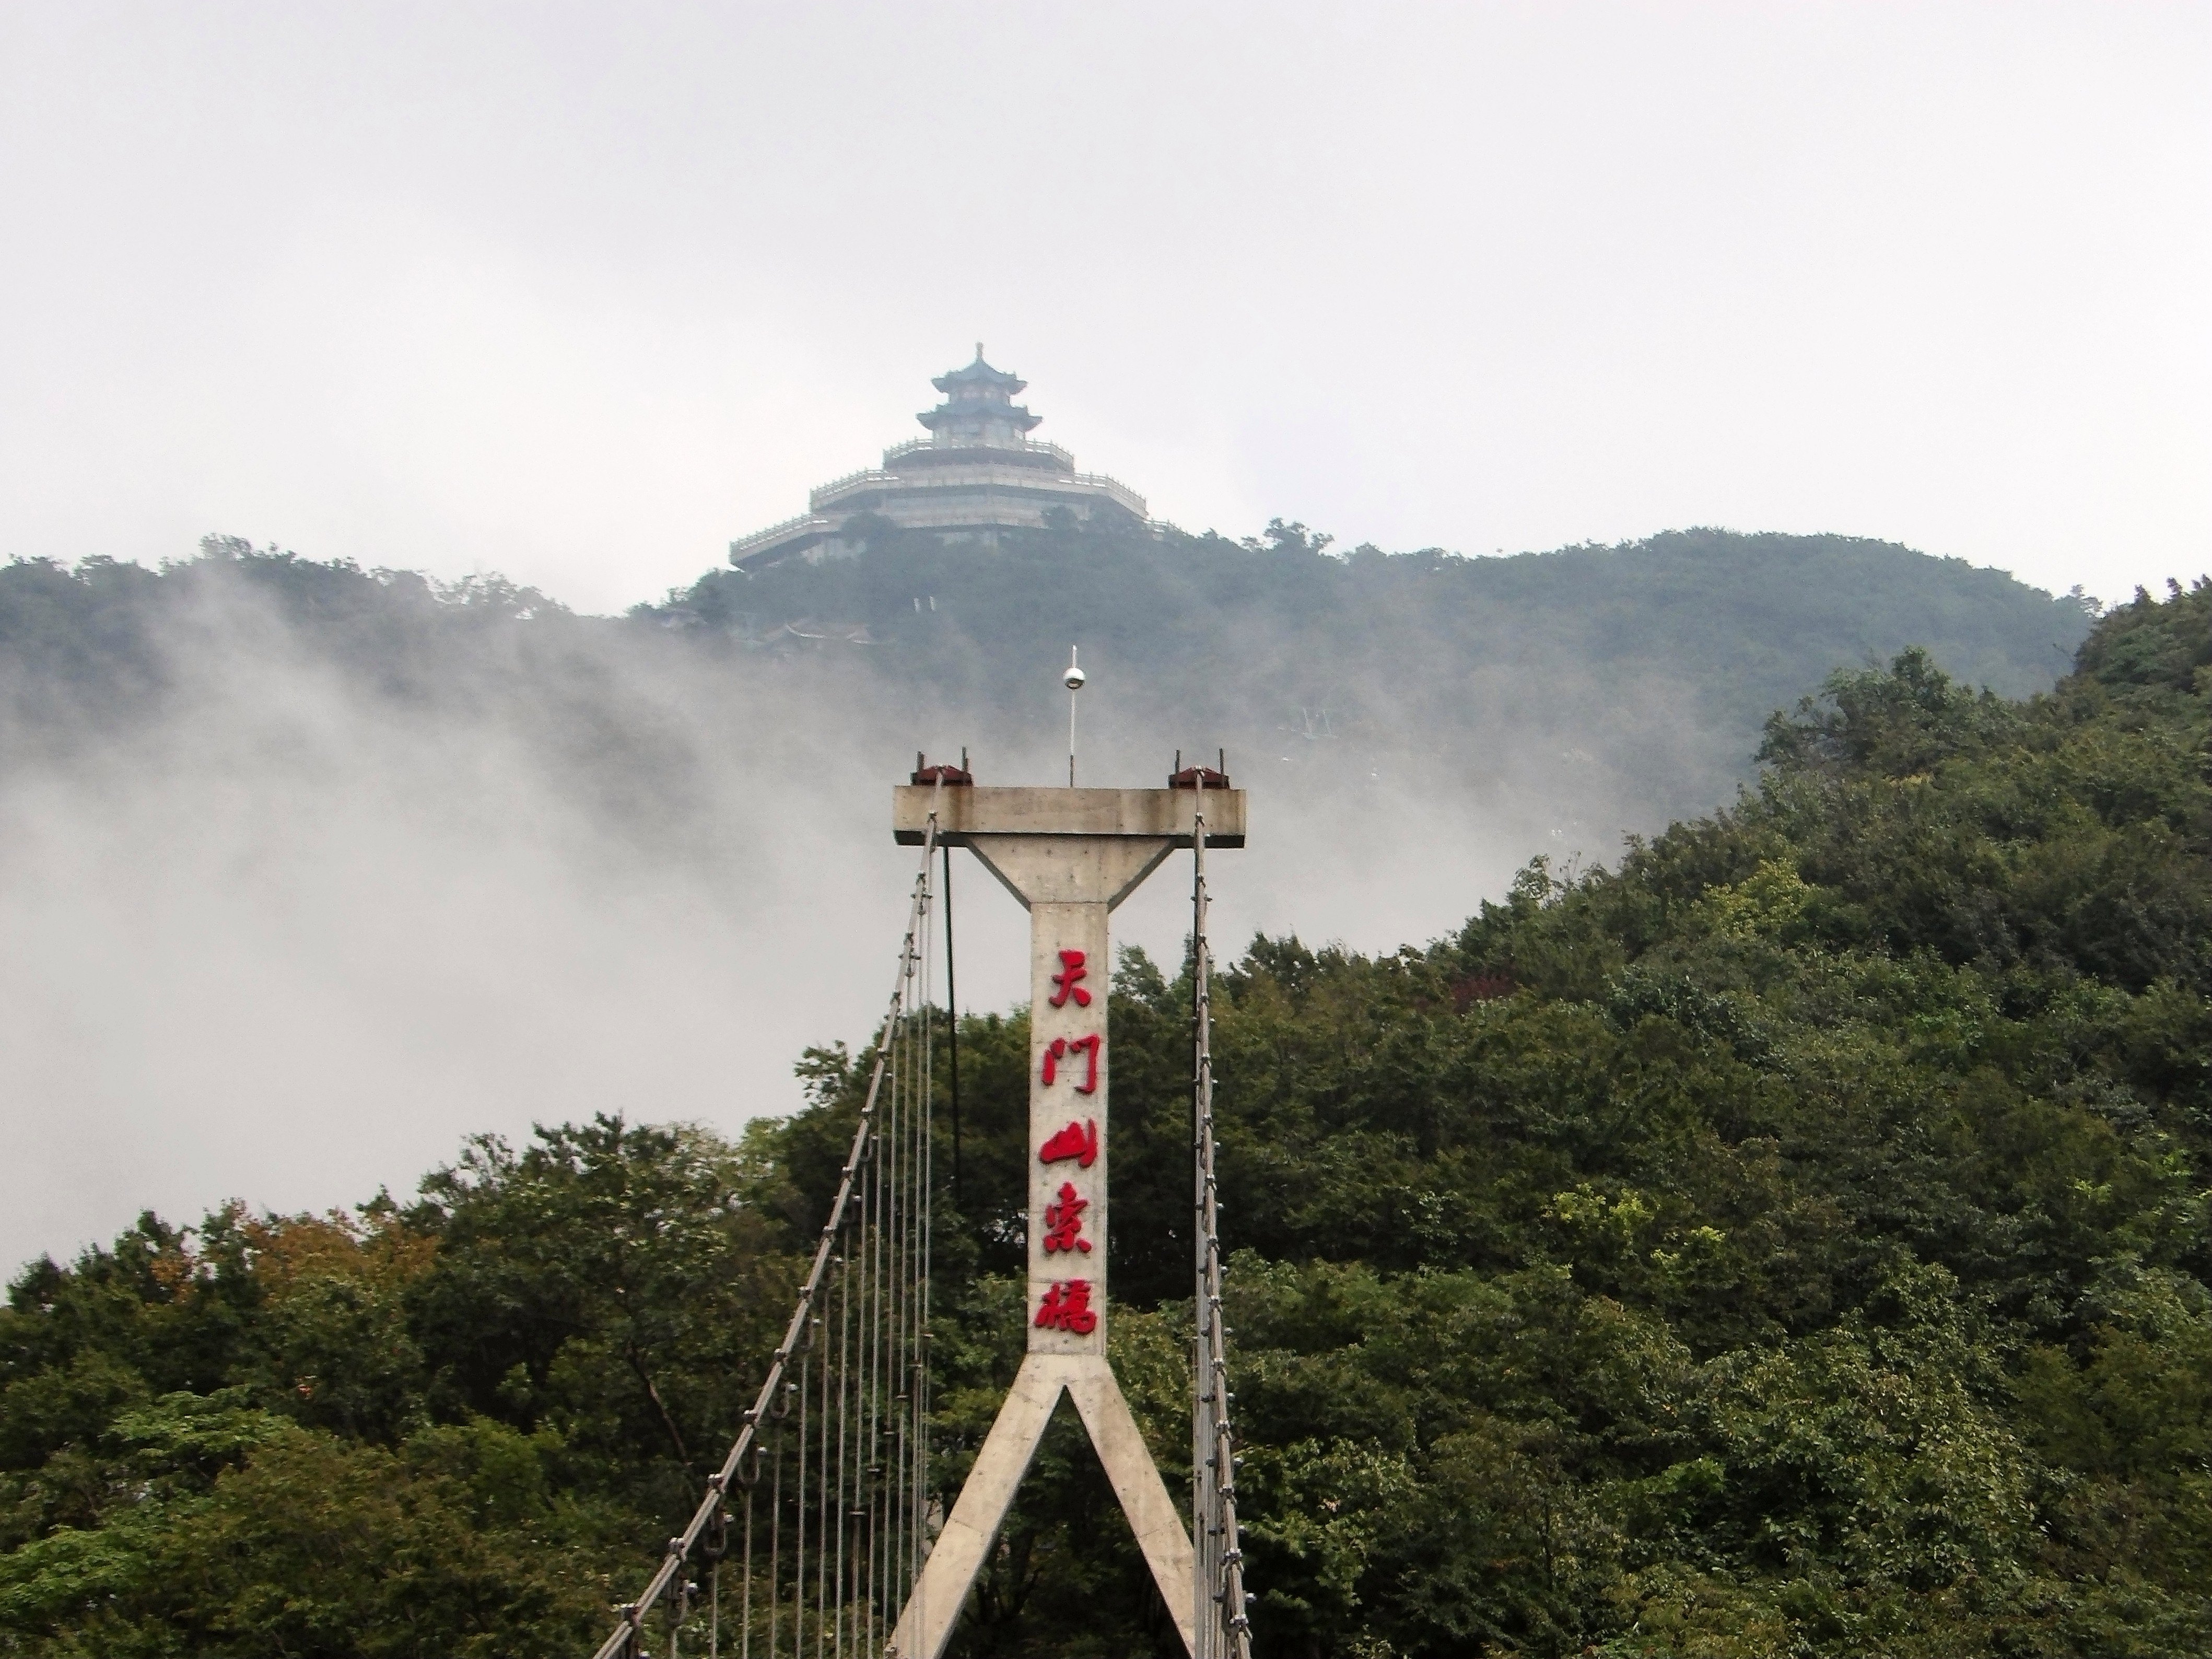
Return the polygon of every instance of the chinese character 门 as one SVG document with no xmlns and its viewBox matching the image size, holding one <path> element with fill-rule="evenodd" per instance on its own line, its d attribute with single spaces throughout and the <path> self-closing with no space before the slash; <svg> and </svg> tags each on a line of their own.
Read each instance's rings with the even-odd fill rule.
<svg viewBox="0 0 2212 1659">
<path fill-rule="evenodd" d="M 1042 1065 L 1041 1079 L 1043 1085 L 1051 1086 L 1057 1079 L 1059 1061 L 1073 1054 L 1087 1054 L 1088 1060 L 1085 1079 L 1074 1085 L 1076 1091 L 1087 1094 L 1095 1093 L 1097 1085 L 1097 1065 L 1103 1039 L 1096 1033 L 1076 1038 L 1056 1037 L 1046 1047 Z"/>
</svg>

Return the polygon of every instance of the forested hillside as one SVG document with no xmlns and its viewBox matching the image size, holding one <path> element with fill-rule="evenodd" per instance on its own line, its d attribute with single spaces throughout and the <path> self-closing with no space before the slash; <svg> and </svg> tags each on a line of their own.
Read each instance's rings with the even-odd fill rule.
<svg viewBox="0 0 2212 1659">
<path fill-rule="evenodd" d="M 2212 581 L 2108 613 L 2054 691 L 2019 701 L 1966 689 L 1918 650 L 1831 678 L 1825 694 L 1768 721 L 1756 781 L 1725 811 L 1676 823 L 1605 869 L 1565 872 L 1540 861 L 1449 937 L 1376 958 L 1255 939 L 1215 994 L 1231 1318 L 1257 1639 L 1267 1655 L 2201 1656 L 2212 1642 Z M 848 1049 L 828 1042 L 804 1063 L 814 1105 L 731 1145 L 701 1129 L 601 1121 L 545 1128 L 526 1147 L 482 1140 L 411 1194 L 321 1218 L 227 1209 L 186 1230 L 149 1216 L 112 1247 L 22 1272 L 0 1326 L 0 1651 L 29 1654 L 453 1655 L 579 1651 L 650 1564 L 748 1401 L 857 1108 Z M 1187 988 L 1134 954 L 1116 968 L 1115 1356 L 1171 1481 L 1185 1470 Z M 1025 1030 L 1020 1012 L 963 1021 L 964 1176 L 939 1207 L 937 1477 L 954 1488 L 1022 1346 L 1011 1223 L 1022 1200 Z M 1158 1610 L 1094 1468 L 1060 1423 L 959 1644 L 967 1655 L 1165 1652 Z"/>
<path fill-rule="evenodd" d="M 371 573 L 211 537 L 199 558 L 154 570 L 97 560 L 70 572 L 35 561 L 0 568 L 1 744 L 105 738 L 158 715 L 246 660 L 277 656 L 412 712 L 510 708 L 534 750 L 587 791 L 663 787 L 683 763 L 652 711 L 626 692 L 637 667 L 725 675 L 726 700 L 794 693 L 895 720 L 927 706 L 999 767 L 1055 741 L 1057 673 L 1077 641 L 1093 675 L 1091 745 L 1116 764 L 1205 736 L 1302 799 L 1338 799 L 1353 781 L 1541 796 L 1528 812 L 1588 824 L 1595 848 L 1626 821 L 1653 827 L 1723 797 L 1742 777 L 1762 720 L 1841 666 L 1863 665 L 1917 643 L 1960 680 L 2016 696 L 2049 686 L 2085 635 L 2094 604 L 2027 587 L 2002 573 L 1855 538 L 1686 532 L 1629 545 L 1494 558 L 1329 550 L 1328 538 L 1277 522 L 1262 538 L 1118 535 L 1066 521 L 990 549 L 943 544 L 874 520 L 864 556 L 748 573 L 724 570 L 623 619 L 574 616 L 545 595 L 488 577 L 443 589 L 406 570 Z"/>
<path fill-rule="evenodd" d="M 1553 789 L 1594 822 L 1632 799 L 1654 826 L 1722 799 L 1741 777 L 1761 721 L 1839 666 L 1862 666 L 1918 643 L 1955 678 L 2016 696 L 2046 688 L 2064 668 L 2090 620 L 2079 597 L 2052 598 L 1996 572 L 1867 539 L 1686 531 L 1613 548 L 1590 546 L 1507 558 L 1331 549 L 1328 537 L 1279 521 L 1245 542 L 1170 531 L 1158 541 L 1061 520 L 1042 534 L 1006 533 L 999 550 L 951 547 L 878 520 L 855 520 L 864 556 L 712 574 L 650 613 L 666 625 L 723 634 L 769 653 L 853 655 L 856 631 L 884 678 L 927 687 L 955 706 L 983 713 L 977 734 L 998 750 L 1018 744 L 1073 642 L 1131 731 L 1208 732 L 1264 772 L 1294 767 L 1345 778 L 1529 783 L 1526 754 L 1541 755 Z"/>
</svg>

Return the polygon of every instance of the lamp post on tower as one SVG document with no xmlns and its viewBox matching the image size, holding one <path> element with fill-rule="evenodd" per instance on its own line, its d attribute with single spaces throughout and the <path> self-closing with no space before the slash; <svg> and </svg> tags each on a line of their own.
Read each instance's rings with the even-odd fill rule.
<svg viewBox="0 0 2212 1659">
<path fill-rule="evenodd" d="M 1079 665 L 1079 647 L 1072 646 L 1070 664 L 1064 676 L 1064 683 L 1069 693 L 1068 785 L 1072 789 L 1076 784 L 1076 695 L 1085 684 L 1087 678 Z"/>
</svg>

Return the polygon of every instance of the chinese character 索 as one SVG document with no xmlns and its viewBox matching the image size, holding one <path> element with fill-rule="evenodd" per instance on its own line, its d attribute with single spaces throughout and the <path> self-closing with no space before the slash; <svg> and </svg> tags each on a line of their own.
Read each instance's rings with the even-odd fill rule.
<svg viewBox="0 0 2212 1659">
<path fill-rule="evenodd" d="M 1091 1253 L 1093 1247 L 1091 1240 L 1079 1237 L 1083 1227 L 1082 1214 L 1089 1206 L 1089 1201 L 1079 1197 L 1072 1182 L 1062 1182 L 1056 1203 L 1047 1204 L 1044 1213 L 1043 1252 Z"/>
<path fill-rule="evenodd" d="M 1090 1306 L 1091 1282 L 1080 1279 L 1054 1282 L 1042 1298 L 1033 1324 L 1038 1328 L 1059 1328 L 1078 1335 L 1088 1335 L 1097 1328 L 1098 1316 Z"/>
</svg>

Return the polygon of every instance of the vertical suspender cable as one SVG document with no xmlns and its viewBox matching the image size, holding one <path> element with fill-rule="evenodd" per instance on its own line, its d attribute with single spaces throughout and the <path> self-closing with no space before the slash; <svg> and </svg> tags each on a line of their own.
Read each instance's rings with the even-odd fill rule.
<svg viewBox="0 0 2212 1659">
<path fill-rule="evenodd" d="M 795 1492 L 793 1601 L 793 1659 L 804 1659 L 805 1635 L 804 1595 L 806 1581 L 807 1499 L 812 1395 L 811 1368 L 818 1318 L 808 1316 L 807 1348 L 800 1361 Z"/>
<path fill-rule="evenodd" d="M 945 924 L 945 956 L 947 987 L 946 1018 L 949 1064 L 949 1097 L 951 1142 L 951 1188 L 954 1208 L 957 1212 L 961 1202 L 961 1115 L 958 1042 L 959 1017 L 955 976 L 951 845 L 944 848 L 944 872 L 941 887 Z"/>
<path fill-rule="evenodd" d="M 883 1379 L 889 1361 L 887 1323 L 890 1291 L 884 1239 L 890 1199 L 882 1175 L 883 1166 L 880 1155 L 876 1161 L 877 1181 L 869 1212 L 872 1225 L 867 1249 L 874 1291 L 873 1317 L 871 1323 L 870 1496 L 870 1575 L 878 1596 L 884 1579 L 881 1559 L 885 1540 L 881 1476 L 885 1424 Z"/>
<path fill-rule="evenodd" d="M 781 1571 L 782 1500 L 782 1474 L 785 1437 L 780 1427 L 776 1432 L 770 1505 L 771 1526 L 770 1556 L 767 1589 L 769 1608 L 768 1659 L 778 1659 L 778 1641 L 781 1620 Z"/>
<path fill-rule="evenodd" d="M 918 1155 L 915 1161 L 917 1260 L 915 1342 L 912 1361 L 910 1505 L 897 1534 L 904 1543 L 907 1562 L 900 1580 L 908 1586 L 918 1580 L 927 1546 L 928 1487 L 928 1433 L 933 1210 L 933 1048 L 929 1040 L 932 1005 L 926 971 L 920 1005 L 923 1030 L 921 1083 L 915 1131 Z M 952 1049 L 957 1102 L 957 1009 L 952 1001 L 951 928 L 950 891 L 950 849 L 948 846 L 945 894 L 947 988 L 946 1023 Z M 887 1609 L 887 1618 L 896 1619 L 896 1611 Z"/>
<path fill-rule="evenodd" d="M 851 1311 L 852 1274 L 849 1249 L 837 1272 L 840 1284 L 837 1462 L 834 1507 L 836 1517 L 836 1542 L 833 1581 L 834 1652 L 842 1659 L 845 1653 L 845 1618 L 849 1599 L 845 1590 L 848 1521 L 848 1481 L 852 1474 L 850 1449 L 854 1400 L 852 1355 L 853 1338 Z"/>
<path fill-rule="evenodd" d="M 740 1659 L 751 1659 L 756 1567 L 750 1486 L 767 1442 L 773 1441 L 767 1570 L 761 1581 L 767 1659 L 808 1659 L 807 1598 L 812 1592 L 814 1659 L 876 1646 L 873 1632 L 902 1603 L 925 1547 L 927 1296 L 932 1020 L 926 1002 L 933 953 L 929 929 L 943 777 L 931 799 L 898 969 L 848 1159 L 789 1323 L 742 1430 L 684 1531 L 671 1539 L 661 1565 L 593 1655 L 598 1659 L 641 1653 L 646 1619 L 665 1603 L 672 1646 L 690 1604 L 684 1567 L 711 1526 L 719 1528 L 730 1482 L 744 1470 L 748 1495 Z M 890 1428 L 890 1445 L 863 1439 L 871 1425 Z M 786 1447 L 796 1443 L 795 1479 L 785 1480 Z M 824 1328 L 831 1291 L 838 1296 L 836 1331 Z M 711 1639 L 719 1650 L 719 1601 Z M 787 1593 L 790 1644 L 783 1643 Z"/>
<path fill-rule="evenodd" d="M 738 1659 L 750 1659 L 752 1622 L 754 1503 L 758 1470 L 757 1458 L 750 1472 L 753 1478 L 746 1483 L 744 1510 L 742 1548 L 744 1566 Z"/>
</svg>

